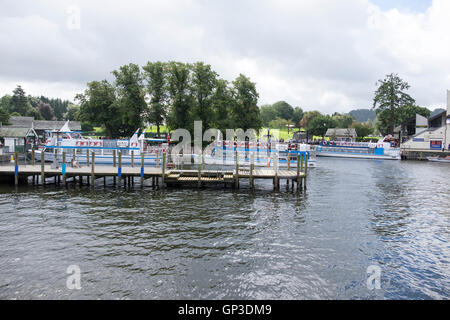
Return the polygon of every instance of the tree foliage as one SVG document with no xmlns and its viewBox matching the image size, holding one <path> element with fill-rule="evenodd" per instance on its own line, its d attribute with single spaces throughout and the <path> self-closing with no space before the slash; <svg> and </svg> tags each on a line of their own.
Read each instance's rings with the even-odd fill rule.
<svg viewBox="0 0 450 320">
<path fill-rule="evenodd" d="M 373 104 L 373 108 L 376 109 L 377 115 L 379 117 L 380 131 L 384 134 L 388 133 L 393 134 L 394 128 L 399 121 L 399 109 L 408 105 L 416 103 L 414 99 L 405 92 L 410 88 L 408 83 L 400 78 L 397 74 L 389 74 L 384 79 L 377 82 L 378 87 L 375 93 Z"/>
<path fill-rule="evenodd" d="M 233 82 L 233 94 L 235 101 L 232 108 L 233 128 L 240 128 L 245 131 L 251 128 L 256 130 L 260 129 L 262 125 L 259 110 L 257 103 L 259 95 L 256 90 L 256 83 L 251 82 L 249 78 L 242 74 L 240 74 Z"/>
</svg>

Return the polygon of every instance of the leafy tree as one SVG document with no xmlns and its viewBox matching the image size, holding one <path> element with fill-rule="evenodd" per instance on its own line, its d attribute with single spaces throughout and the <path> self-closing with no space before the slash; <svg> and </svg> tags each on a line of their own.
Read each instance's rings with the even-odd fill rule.
<svg viewBox="0 0 450 320">
<path fill-rule="evenodd" d="M 111 73 L 115 76 L 115 82 L 117 98 L 114 107 L 118 109 L 120 116 L 118 120 L 120 124 L 120 134 L 123 136 L 130 136 L 139 128 L 143 128 L 143 115 L 146 111 L 147 105 L 145 101 L 145 95 L 143 87 L 143 81 L 141 72 L 139 66 L 135 64 L 129 64 L 120 67 L 119 70 L 115 70 Z"/>
<path fill-rule="evenodd" d="M 307 127 L 309 122 L 316 117 L 321 116 L 321 113 L 318 111 L 309 111 L 304 114 L 300 123 L 300 126 L 305 128 Z"/>
<path fill-rule="evenodd" d="M 352 126 L 352 127 L 355 128 L 357 135 L 359 138 L 362 138 L 370 135 L 373 134 L 374 130 L 374 128 L 371 122 L 369 121 L 365 122 L 367 123 L 355 122 Z"/>
<path fill-rule="evenodd" d="M 407 120 L 411 118 L 415 117 L 416 114 L 419 114 L 425 117 L 430 117 L 431 113 L 429 109 L 425 107 L 421 107 L 414 104 L 410 104 L 403 106 L 398 109 L 398 117 L 396 125 L 398 125 Z"/>
<path fill-rule="evenodd" d="M 351 127 L 351 126 L 355 120 L 351 115 L 347 114 L 341 114 L 335 113 L 333 116 L 333 120 L 335 121 L 336 127 L 341 128 L 347 128 Z"/>
<path fill-rule="evenodd" d="M 191 65 L 192 73 L 192 78 L 191 91 L 195 101 L 193 109 L 193 114 L 194 120 L 202 120 L 203 131 L 211 127 L 213 119 L 212 104 L 212 100 L 214 93 L 214 89 L 216 85 L 218 74 L 212 70 L 210 65 L 206 65 L 202 62 L 198 62 Z"/>
<path fill-rule="evenodd" d="M 291 120 L 293 116 L 294 111 L 293 107 L 286 102 L 284 101 L 281 101 L 274 103 L 273 106 L 275 108 L 278 117 L 287 120 Z"/>
<path fill-rule="evenodd" d="M 53 120 L 54 118 L 54 113 L 52 107 L 48 104 L 41 101 L 40 101 L 37 106 L 36 108 L 45 120 Z"/>
<path fill-rule="evenodd" d="M 394 128 L 399 118 L 398 109 L 410 104 L 414 104 L 415 100 L 405 92 L 410 88 L 409 84 L 401 79 L 397 74 L 389 74 L 384 79 L 377 82 L 378 87 L 375 93 L 373 107 L 377 112 L 377 116 L 380 116 L 379 120 L 381 125 L 380 129 L 383 134 L 389 133 L 393 135 Z"/>
<path fill-rule="evenodd" d="M 80 107 L 77 105 L 73 104 L 69 104 L 67 111 L 64 115 L 63 118 L 64 120 L 68 120 L 73 121 L 78 120 L 79 115 L 80 111 Z"/>
<path fill-rule="evenodd" d="M 4 111 L 9 112 L 7 113 L 13 112 L 11 104 L 12 96 L 10 95 L 4 95 L 4 96 L 0 98 L 0 107 L 4 109 Z"/>
<path fill-rule="evenodd" d="M 277 118 L 269 122 L 269 126 L 270 128 L 279 129 L 284 129 L 288 123 L 288 120 L 283 119 L 279 117 L 277 117 Z"/>
<path fill-rule="evenodd" d="M 261 119 L 257 102 L 259 96 L 257 92 L 255 83 L 251 82 L 250 79 L 242 74 L 241 74 L 233 81 L 234 97 L 236 101 L 233 105 L 232 115 L 234 128 L 240 128 L 245 131 L 251 128 L 257 130 L 261 128 Z"/>
<path fill-rule="evenodd" d="M 31 106 L 25 94 L 25 92 L 19 84 L 13 92 L 13 95 L 11 101 L 11 111 L 19 113 L 21 115 L 25 115 Z"/>
<path fill-rule="evenodd" d="M 192 130 L 193 124 L 189 123 L 192 101 L 192 97 L 190 93 L 190 70 L 189 65 L 184 63 L 171 61 L 167 64 L 168 84 L 168 91 L 171 105 L 171 109 L 168 115 L 167 124 L 172 129 L 183 128 Z"/>
<path fill-rule="evenodd" d="M 260 114 L 262 122 L 262 125 L 267 126 L 269 126 L 269 123 L 277 118 L 277 112 L 273 105 L 267 104 L 269 105 L 264 105 L 260 107 Z"/>
<path fill-rule="evenodd" d="M 80 110 L 79 117 L 82 122 L 87 122 L 96 125 L 102 125 L 105 127 L 107 136 L 117 138 L 121 136 L 121 113 L 119 108 L 118 108 L 116 95 L 114 86 L 106 80 L 102 81 L 93 81 L 87 84 L 87 88 L 83 94 L 77 94 L 75 98 L 80 104 Z"/>
<path fill-rule="evenodd" d="M 150 103 L 147 118 L 149 122 L 157 126 L 157 132 L 158 138 L 160 135 L 160 127 L 164 122 L 166 118 L 167 112 L 167 108 L 166 101 L 167 103 L 166 80 L 166 72 L 165 63 L 161 62 L 148 62 L 146 66 L 143 67 L 145 77 L 147 81 L 147 92 L 150 96 Z"/>
<path fill-rule="evenodd" d="M 295 127 L 300 128 L 300 123 L 303 117 L 304 113 L 301 107 L 295 107 L 294 110 L 292 118 L 293 123 L 294 121 Z"/>
<path fill-rule="evenodd" d="M 27 110 L 27 111 L 25 115 L 24 116 L 32 117 L 36 120 L 44 120 L 44 118 L 41 113 L 37 108 L 31 107 Z"/>
<path fill-rule="evenodd" d="M 324 137 L 326 132 L 329 128 L 335 128 L 336 124 L 332 117 L 328 115 L 320 115 L 313 117 L 308 123 L 306 128 L 308 133 L 316 136 L 320 136 Z"/>
<path fill-rule="evenodd" d="M 9 119 L 10 115 L 8 113 L 4 108 L 0 106 L 0 123 L 3 125 L 8 124 Z"/>
<path fill-rule="evenodd" d="M 228 81 L 221 79 L 217 79 L 216 86 L 214 94 L 212 98 L 212 108 L 214 113 L 214 117 L 213 126 L 220 130 L 224 136 L 226 134 L 225 130 L 231 127 L 230 118 L 229 116 L 234 102 L 231 91 L 228 86 Z"/>
</svg>

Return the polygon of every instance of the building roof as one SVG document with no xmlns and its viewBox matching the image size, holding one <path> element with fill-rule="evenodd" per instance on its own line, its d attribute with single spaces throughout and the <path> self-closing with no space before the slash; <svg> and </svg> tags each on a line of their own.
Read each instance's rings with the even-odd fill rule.
<svg viewBox="0 0 450 320">
<path fill-rule="evenodd" d="M 64 125 L 66 121 L 56 121 L 38 120 L 34 120 L 34 129 L 37 130 L 57 130 L 61 129 Z M 69 125 L 70 130 L 75 131 L 80 131 L 81 129 L 81 125 L 79 121 L 71 121 L 70 120 Z"/>
<path fill-rule="evenodd" d="M 331 128 L 329 129 L 328 129 L 325 135 L 325 136 L 330 137 L 334 136 L 345 137 L 355 137 L 357 136 L 356 129 L 354 128 Z"/>
<path fill-rule="evenodd" d="M 11 127 L 22 128 L 31 128 L 33 123 L 34 119 L 33 117 L 11 116 L 8 121 Z"/>
<path fill-rule="evenodd" d="M 28 136 L 35 136 L 35 133 L 33 129 L 29 128 L 16 128 L 9 126 L 4 126 L 0 128 L 0 137 L 5 138 L 24 138 Z"/>
<path fill-rule="evenodd" d="M 58 121 L 40 120 L 36 120 L 32 117 L 12 116 L 9 120 L 10 125 L 3 127 L 20 128 L 33 128 L 36 130 L 57 130 L 61 129 L 64 125 L 66 121 Z M 81 125 L 79 121 L 70 121 L 69 126 L 70 130 L 77 131 L 81 131 Z"/>
</svg>

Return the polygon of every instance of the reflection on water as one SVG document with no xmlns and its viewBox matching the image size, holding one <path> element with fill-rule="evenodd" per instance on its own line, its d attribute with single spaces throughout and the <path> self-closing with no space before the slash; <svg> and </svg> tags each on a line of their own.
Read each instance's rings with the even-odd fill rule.
<svg viewBox="0 0 450 320">
<path fill-rule="evenodd" d="M 24 186 L 17 189 L 1 186 L 0 195 L 0 298 L 98 298 L 179 299 L 184 298 L 239 299 L 446 299 L 450 298 L 449 267 L 450 167 L 441 163 L 328 159 L 321 158 L 320 167 L 309 171 L 308 190 L 304 193 L 291 192 L 282 185 L 280 192 L 273 192 L 270 181 L 257 183 L 258 190 L 252 191 L 245 185 L 238 191 L 218 189 L 175 189 L 155 190 L 151 188 L 126 190 L 100 184 L 94 188 L 76 186 L 65 190 L 61 188 Z M 82 290 L 68 290 L 66 286 L 66 268 L 72 264 L 80 265 Z M 367 290 L 367 267 L 371 265 L 379 265 L 382 269 L 380 290 Z"/>
</svg>

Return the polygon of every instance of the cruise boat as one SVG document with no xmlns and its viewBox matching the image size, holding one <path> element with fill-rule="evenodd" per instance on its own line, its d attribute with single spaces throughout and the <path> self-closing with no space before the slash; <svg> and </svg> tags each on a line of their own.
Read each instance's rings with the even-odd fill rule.
<svg viewBox="0 0 450 320">
<path fill-rule="evenodd" d="M 400 160 L 401 156 L 400 149 L 391 147 L 391 143 L 385 142 L 382 138 L 376 143 L 355 142 L 339 141 L 322 141 L 316 148 L 316 153 L 318 157 L 328 157 L 351 158 L 370 159 L 393 160 Z"/>
<path fill-rule="evenodd" d="M 317 165 L 315 154 L 310 145 L 304 144 L 271 143 L 263 142 L 247 142 L 247 147 L 245 142 L 225 141 L 217 141 L 213 147 L 206 150 L 206 154 L 202 160 L 205 164 L 235 166 L 235 156 L 237 151 L 238 157 L 238 162 L 240 166 L 250 166 L 251 162 L 251 153 L 254 157 L 254 167 L 274 167 L 276 160 L 279 167 L 287 168 L 285 167 L 296 168 L 297 164 L 297 157 L 303 155 L 303 165 L 306 165 L 306 158 L 308 158 L 308 167 L 316 167 Z M 199 160 L 199 156 L 193 153 L 194 163 L 198 164 Z"/>
<path fill-rule="evenodd" d="M 164 140 L 158 139 L 146 139 L 143 133 L 138 136 L 139 128 L 130 139 L 94 139 L 84 137 L 81 132 L 71 131 L 66 123 L 59 131 L 49 131 L 45 132 L 45 142 L 35 153 L 36 161 L 41 161 L 41 153 L 44 153 L 44 160 L 50 162 L 57 160 L 61 162 L 63 157 L 63 151 L 66 155 L 66 162 L 71 162 L 75 151 L 75 160 L 79 163 L 86 163 L 88 151 L 95 153 L 95 164 L 113 164 L 114 160 L 114 151 L 116 151 L 116 164 L 118 160 L 118 152 L 122 152 L 122 165 L 130 165 L 134 161 L 136 165 L 140 165 L 141 161 L 141 154 L 144 154 L 144 165 L 154 165 L 157 163 L 162 163 L 162 154 L 168 151 L 169 145 Z"/>
</svg>

